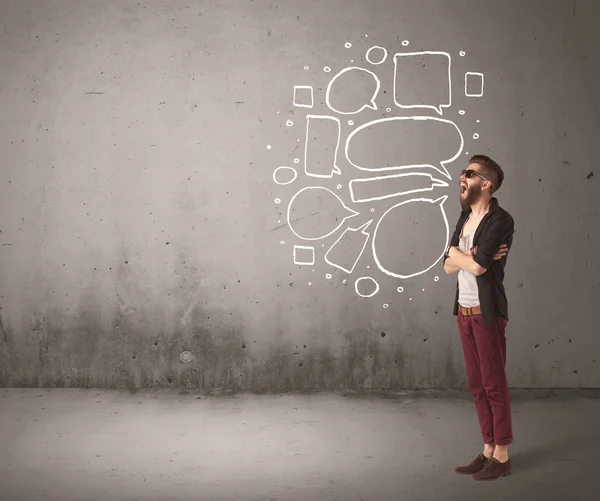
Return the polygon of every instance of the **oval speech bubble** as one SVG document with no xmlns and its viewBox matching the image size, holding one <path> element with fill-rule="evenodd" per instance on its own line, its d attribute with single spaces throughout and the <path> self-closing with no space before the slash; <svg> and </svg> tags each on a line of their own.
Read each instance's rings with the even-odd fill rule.
<svg viewBox="0 0 600 501">
<path fill-rule="evenodd" d="M 445 165 L 452 162 L 460 156 L 464 145 L 464 139 L 460 130 L 454 122 L 436 117 L 418 116 L 416 117 L 390 117 L 369 122 L 352 131 L 346 141 L 345 152 L 349 163 L 360 170 L 371 171 L 380 171 L 400 169 L 430 167 L 436 170 L 448 178 L 452 179 Z"/>
<path fill-rule="evenodd" d="M 444 204 L 448 197 L 443 196 L 435 200 L 423 198 L 410 199 L 397 204 L 388 209 L 379 220 L 374 231 L 372 241 L 372 248 L 374 259 L 379 269 L 387 275 L 403 279 L 410 278 L 426 272 L 436 265 L 443 257 L 449 238 L 449 226 L 444 208 Z M 410 234 L 410 238 L 404 237 Z"/>
<path fill-rule="evenodd" d="M 327 88 L 326 95 L 326 103 L 329 108 L 337 113 L 345 115 L 358 113 L 366 108 L 377 110 L 377 106 L 375 100 L 380 89 L 380 81 L 375 73 L 363 68 L 357 67 L 348 67 L 343 70 L 333 77 Z M 350 99 L 353 100 L 354 104 L 343 103 L 342 101 Z M 345 110 L 341 109 L 347 106 Z M 367 98 L 363 98 L 366 94 Z"/>
<path fill-rule="evenodd" d="M 346 206 L 338 195 L 326 188 L 315 186 L 309 186 L 298 191 L 291 199 L 287 211 L 287 222 L 294 235 L 304 240 L 317 240 L 328 237 L 340 228 L 346 220 L 359 214 Z"/>
</svg>

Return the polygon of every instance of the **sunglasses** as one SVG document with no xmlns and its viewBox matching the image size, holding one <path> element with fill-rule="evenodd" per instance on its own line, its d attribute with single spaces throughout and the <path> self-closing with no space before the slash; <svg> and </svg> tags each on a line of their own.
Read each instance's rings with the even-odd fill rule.
<svg viewBox="0 0 600 501">
<path fill-rule="evenodd" d="M 478 172 L 474 170 L 469 169 L 465 169 L 461 171 L 461 176 L 463 175 L 468 179 L 472 178 L 474 176 L 472 175 L 476 175 L 482 179 L 491 183 L 489 179 L 482 175 Z"/>
</svg>

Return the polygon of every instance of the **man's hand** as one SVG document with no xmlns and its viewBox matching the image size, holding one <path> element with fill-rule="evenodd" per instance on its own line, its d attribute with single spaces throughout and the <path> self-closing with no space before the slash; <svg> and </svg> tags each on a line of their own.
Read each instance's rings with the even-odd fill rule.
<svg viewBox="0 0 600 501">
<path fill-rule="evenodd" d="M 506 256 L 508 251 L 508 248 L 506 244 L 502 244 L 493 259 L 494 260 L 498 260 L 502 259 L 502 257 Z M 469 250 L 470 255 L 476 255 L 477 250 L 477 246 L 476 246 Z"/>
</svg>

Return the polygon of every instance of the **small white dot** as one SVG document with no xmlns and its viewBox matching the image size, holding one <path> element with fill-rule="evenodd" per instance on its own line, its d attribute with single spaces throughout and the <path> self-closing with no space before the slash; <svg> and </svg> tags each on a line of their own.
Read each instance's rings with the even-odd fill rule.
<svg viewBox="0 0 600 501">
<path fill-rule="evenodd" d="M 314 270 L 313 268 L 312 272 L 316 271 Z"/>
<path fill-rule="evenodd" d="M 299 163 L 300 160 L 298 158 L 294 158 L 293 162 L 296 164 Z"/>
<path fill-rule="evenodd" d="M 412 298 L 409 298 L 410 301 L 412 301 Z"/>
<path fill-rule="evenodd" d="M 468 153 L 470 152 L 465 152 L 466 155 L 470 154 Z"/>
<path fill-rule="evenodd" d="M 368 34 L 365 34 L 365 38 L 368 38 Z"/>
<path fill-rule="evenodd" d="M 398 287 L 397 290 L 399 293 L 402 293 L 404 289 L 402 288 L 404 287 Z"/>
<path fill-rule="evenodd" d="M 462 115 L 466 114 L 465 113 L 465 111 L 463 110 L 459 110 L 459 114 Z"/>
<path fill-rule="evenodd" d="M 376 210 L 373 208 L 371 208 L 370 211 L 373 212 Z"/>
<path fill-rule="evenodd" d="M 294 122 L 290 120 L 289 119 L 286 123 L 287 126 L 289 127 L 293 126 Z"/>
<path fill-rule="evenodd" d="M 434 279 L 434 281 L 437 281 L 435 282 L 439 281 L 439 276 L 435 276 Z"/>
<path fill-rule="evenodd" d="M 459 54 L 461 56 L 465 56 L 466 52 L 465 54 L 465 51 L 460 51 Z"/>
<path fill-rule="evenodd" d="M 386 112 L 390 112 L 391 110 L 392 109 L 388 107 L 387 109 L 386 107 Z"/>
<path fill-rule="evenodd" d="M 343 280 L 344 285 L 347 281 L 346 279 L 343 279 Z"/>
<path fill-rule="evenodd" d="M 473 133 L 473 139 L 477 139 L 479 138 L 479 134 L 475 133 L 474 135 Z"/>
<path fill-rule="evenodd" d="M 304 66 L 304 70 L 308 70 L 309 68 L 309 66 Z"/>
<path fill-rule="evenodd" d="M 331 70 L 331 68 L 327 66 L 325 68 L 324 66 L 324 71 L 326 72 L 330 72 Z"/>
<path fill-rule="evenodd" d="M 389 307 L 389 304 L 384 304 L 383 307 L 384 309 Z"/>
<path fill-rule="evenodd" d="M 280 220 L 276 221 L 279 223 L 280 223 Z"/>
<path fill-rule="evenodd" d="M 309 282 L 308 285 L 312 285 L 312 282 Z"/>
<path fill-rule="evenodd" d="M 351 60 L 352 63 L 354 63 L 354 60 Z"/>
<path fill-rule="evenodd" d="M 274 202 L 278 204 L 282 201 L 278 198 L 275 198 Z"/>
<path fill-rule="evenodd" d="M 342 187 L 341 183 L 340 185 L 339 183 L 337 186 L 337 189 L 341 189 Z"/>
<path fill-rule="evenodd" d="M 269 149 L 271 149 L 271 145 L 267 145 L 267 149 L 271 150 Z"/>
<path fill-rule="evenodd" d="M 402 40 L 402 45 L 405 46 L 409 45 L 409 41 L 408 40 L 404 40 L 403 42 Z"/>
<path fill-rule="evenodd" d="M 371 268 L 370 267 L 370 265 L 367 265 L 367 269 Z"/>
<path fill-rule="evenodd" d="M 350 126 L 353 126 L 354 124 L 355 123 L 351 120 L 349 120 L 348 123 Z"/>
<path fill-rule="evenodd" d="M 348 42 L 345 44 L 346 49 L 347 48 L 351 48 L 352 46 L 352 44 Z"/>
<path fill-rule="evenodd" d="M 425 291 L 424 287 L 422 290 L 423 291 Z"/>
<path fill-rule="evenodd" d="M 477 123 L 480 123 L 480 120 L 476 120 Z"/>
<path fill-rule="evenodd" d="M 327 275 L 326 273 L 326 279 L 331 279 L 332 277 L 332 275 L 328 273 Z"/>
<path fill-rule="evenodd" d="M 285 245 L 285 241 L 284 241 L 279 242 L 283 245 L 284 243 Z"/>
</svg>

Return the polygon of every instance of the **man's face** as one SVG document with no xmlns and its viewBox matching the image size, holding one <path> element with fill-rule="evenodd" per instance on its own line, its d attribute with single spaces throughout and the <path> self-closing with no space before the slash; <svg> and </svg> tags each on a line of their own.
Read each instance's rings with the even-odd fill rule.
<svg viewBox="0 0 600 501">
<path fill-rule="evenodd" d="M 475 174 L 470 178 L 466 178 L 466 175 L 461 175 L 459 182 L 460 192 L 460 202 L 462 207 L 465 208 L 471 206 L 479 200 L 483 195 L 482 186 L 485 182 L 482 178 Z M 481 173 L 481 166 L 476 163 L 472 163 L 466 168 L 469 170 L 473 170 Z"/>
</svg>

